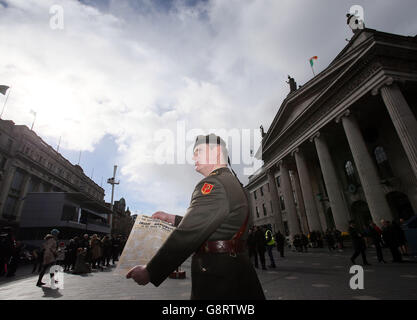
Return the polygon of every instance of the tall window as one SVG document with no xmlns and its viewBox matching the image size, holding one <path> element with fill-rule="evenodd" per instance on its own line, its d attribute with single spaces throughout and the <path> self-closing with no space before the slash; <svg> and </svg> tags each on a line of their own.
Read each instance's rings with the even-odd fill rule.
<svg viewBox="0 0 417 320">
<path fill-rule="evenodd" d="M 256 190 L 254 192 L 254 199 L 256 200 L 257 199 Z"/>
<path fill-rule="evenodd" d="M 377 146 L 374 150 L 374 154 L 378 169 L 381 178 L 388 178 L 393 177 L 392 169 L 391 168 L 389 164 L 387 156 L 382 146 Z"/>
<path fill-rule="evenodd" d="M 263 188 L 261 185 L 260 190 L 261 196 L 265 195 L 263 193 Z"/>
<path fill-rule="evenodd" d="M 267 212 L 266 209 L 265 204 L 262 204 L 264 216 L 267 216 Z"/>
<path fill-rule="evenodd" d="M 350 161 L 346 161 L 345 164 L 345 171 L 348 182 L 348 184 L 358 185 L 357 178 L 356 180 L 355 170 L 352 162 Z"/>
<path fill-rule="evenodd" d="M 285 210 L 285 205 L 283 196 L 280 196 L 280 200 L 281 210 Z"/>
<path fill-rule="evenodd" d="M 279 175 L 276 179 L 277 183 L 277 186 L 280 187 L 280 177 Z"/>
<path fill-rule="evenodd" d="M 256 215 L 258 219 L 259 217 L 259 211 L 257 206 L 256 208 Z"/>
</svg>

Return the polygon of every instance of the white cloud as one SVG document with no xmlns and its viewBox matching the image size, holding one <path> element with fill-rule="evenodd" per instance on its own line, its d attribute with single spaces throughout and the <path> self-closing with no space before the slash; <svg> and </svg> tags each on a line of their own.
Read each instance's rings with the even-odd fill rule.
<svg viewBox="0 0 417 320">
<path fill-rule="evenodd" d="M 267 129 L 283 99 L 289 91 L 285 82 L 289 73 L 301 84 L 311 79 L 308 57 L 319 55 L 317 67 L 323 69 L 342 48 L 350 32 L 345 24 L 344 16 L 351 4 L 347 1 L 336 2 L 330 1 L 207 1 L 190 7 L 183 1 L 172 2 L 172 9 L 158 10 L 151 1 L 132 2 L 125 0 L 113 0 L 99 9 L 75 0 L 7 0 L 8 7 L 0 6 L 0 51 L 2 55 L 0 63 L 0 83 L 13 86 L 4 117 L 29 126 L 32 120 L 30 109 L 37 111 L 36 130 L 42 137 L 57 139 L 62 136 L 62 147 L 73 150 L 94 150 L 96 144 L 107 134 L 114 136 L 119 147 L 116 159 L 129 192 L 126 198 L 133 197 L 156 208 L 182 212 L 185 208 L 194 185 L 200 177 L 194 172 L 192 166 L 152 165 L 155 143 L 153 139 L 155 131 L 162 128 L 176 133 L 177 121 L 185 121 L 187 129 L 197 128 L 204 129 L 258 128 L 262 124 Z M 396 15 L 411 15 L 406 8 L 415 2 L 395 5 L 387 0 L 383 10 L 373 3 L 358 0 L 364 4 L 369 21 L 385 26 L 376 17 L 387 17 L 387 11 L 397 10 Z M 52 30 L 49 26 L 49 9 L 55 3 L 64 8 L 65 30 Z M 414 28 L 413 24 L 397 20 L 396 32 L 408 32 Z"/>
</svg>

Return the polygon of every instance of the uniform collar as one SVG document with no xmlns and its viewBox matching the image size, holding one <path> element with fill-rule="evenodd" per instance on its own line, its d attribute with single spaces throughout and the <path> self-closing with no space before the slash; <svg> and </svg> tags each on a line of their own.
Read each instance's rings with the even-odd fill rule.
<svg viewBox="0 0 417 320">
<path fill-rule="evenodd" d="M 209 176 L 216 175 L 221 173 L 227 170 L 228 171 L 229 171 L 228 167 L 222 167 L 218 168 L 210 172 Z"/>
</svg>

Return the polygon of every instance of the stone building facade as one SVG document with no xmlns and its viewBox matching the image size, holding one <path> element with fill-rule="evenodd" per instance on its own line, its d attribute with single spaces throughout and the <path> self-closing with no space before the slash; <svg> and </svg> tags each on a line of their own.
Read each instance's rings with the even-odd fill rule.
<svg viewBox="0 0 417 320">
<path fill-rule="evenodd" d="M 302 86 L 290 92 L 281 105 L 262 141 L 262 151 L 263 167 L 248 180 L 247 190 L 251 193 L 252 209 L 259 212 L 259 217 L 254 213 L 255 225 L 262 225 L 266 221 L 260 208 L 261 203 L 266 205 L 268 221 L 274 229 L 292 235 L 315 230 L 322 231 L 335 227 L 342 232 L 348 230 L 348 222 L 353 219 L 362 229 L 371 219 L 379 225 L 382 219 L 392 221 L 402 219 L 406 220 L 417 214 L 417 38 L 386 33 L 370 29 L 363 29 L 355 35 L 326 69 Z M 258 199 L 262 185 L 264 196 Z M 266 184 L 269 184 L 269 192 L 265 195 Z"/>
<path fill-rule="evenodd" d="M 135 221 L 136 216 L 131 216 L 131 213 L 128 207 L 126 210 L 126 203 L 124 198 L 122 198 L 118 201 L 115 201 L 113 207 L 112 223 L 112 227 L 111 234 L 114 235 L 121 235 L 125 237 L 128 237 L 133 226 Z"/>
<path fill-rule="evenodd" d="M 5 225 L 18 227 L 26 195 L 31 192 L 66 192 L 81 193 L 104 206 L 104 190 L 88 177 L 84 173 L 81 167 L 77 165 L 73 165 L 26 126 L 22 125 L 15 125 L 11 120 L 0 120 L 0 226 Z"/>
</svg>

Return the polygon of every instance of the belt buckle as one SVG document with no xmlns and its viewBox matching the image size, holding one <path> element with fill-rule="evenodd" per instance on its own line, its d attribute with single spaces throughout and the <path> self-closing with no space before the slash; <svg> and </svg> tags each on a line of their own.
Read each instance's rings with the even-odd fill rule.
<svg viewBox="0 0 417 320">
<path fill-rule="evenodd" d="M 235 250 L 234 250 L 230 252 L 229 255 L 230 257 L 235 258 L 237 257 L 236 252 Z"/>
</svg>

